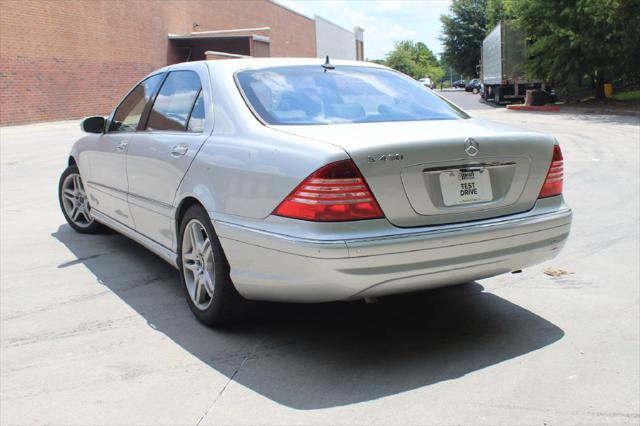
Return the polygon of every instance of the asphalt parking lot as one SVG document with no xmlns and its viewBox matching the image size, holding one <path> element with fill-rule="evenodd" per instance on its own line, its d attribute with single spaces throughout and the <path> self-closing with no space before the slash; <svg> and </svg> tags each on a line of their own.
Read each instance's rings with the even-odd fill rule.
<svg viewBox="0 0 640 426">
<path fill-rule="evenodd" d="M 454 102 L 459 106 L 467 111 L 503 109 L 503 106 L 498 106 L 492 103 L 486 103 L 482 101 L 479 94 L 474 94 L 470 92 L 466 92 L 462 89 L 445 89 L 442 91 L 436 88 L 435 92 Z"/>
<path fill-rule="evenodd" d="M 558 258 L 515 275 L 505 275 L 457 287 L 383 299 L 378 304 L 340 303 L 317 305 L 261 304 L 251 320 L 223 332 L 205 328 L 194 319 L 183 299 L 177 272 L 145 249 L 115 233 L 92 236 L 75 234 L 65 223 L 57 205 L 56 187 L 71 144 L 81 134 L 77 121 L 1 128 L 1 255 L 0 422 L 4 424 L 594 424 L 638 424 L 640 420 L 640 318 L 639 305 L 640 271 L 640 124 L 637 117 L 516 112 L 477 104 L 477 96 L 460 91 L 444 93 L 475 116 L 553 133 L 562 145 L 566 164 L 565 197 L 575 212 L 571 237 Z M 544 267 L 564 269 L 568 274 L 554 277 L 543 274 Z"/>
</svg>

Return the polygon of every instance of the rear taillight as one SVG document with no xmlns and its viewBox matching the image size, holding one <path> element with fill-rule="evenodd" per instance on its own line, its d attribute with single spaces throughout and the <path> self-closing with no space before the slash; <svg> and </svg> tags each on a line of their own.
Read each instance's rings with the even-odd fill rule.
<svg viewBox="0 0 640 426">
<path fill-rule="evenodd" d="M 351 160 L 345 160 L 326 165 L 309 176 L 277 207 L 273 214 L 291 218 L 313 221 L 347 221 L 379 218 L 383 217 L 383 213 L 360 172 Z"/>
<path fill-rule="evenodd" d="M 544 183 L 540 192 L 538 198 L 545 198 L 559 195 L 562 193 L 563 185 L 563 156 L 560 148 L 558 144 L 554 145 L 552 161 Z"/>
</svg>

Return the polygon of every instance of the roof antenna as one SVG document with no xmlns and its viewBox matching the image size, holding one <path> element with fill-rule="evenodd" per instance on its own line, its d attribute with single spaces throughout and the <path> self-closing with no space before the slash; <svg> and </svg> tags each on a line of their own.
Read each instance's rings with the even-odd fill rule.
<svg viewBox="0 0 640 426">
<path fill-rule="evenodd" d="M 335 69 L 335 66 L 331 64 L 329 59 L 329 55 L 326 55 L 326 60 L 325 62 L 322 66 L 326 73 L 326 70 L 331 70 Z"/>
</svg>

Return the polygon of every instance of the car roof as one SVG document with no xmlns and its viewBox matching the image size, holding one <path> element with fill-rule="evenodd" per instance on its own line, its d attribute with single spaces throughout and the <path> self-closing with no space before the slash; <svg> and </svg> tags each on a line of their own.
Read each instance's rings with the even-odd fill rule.
<svg viewBox="0 0 640 426">
<path fill-rule="evenodd" d="M 325 58 L 259 58 L 247 57 L 249 58 L 226 59 L 186 62 L 170 65 L 154 71 L 148 75 L 180 69 L 189 69 L 193 67 L 197 64 L 205 63 L 212 72 L 217 72 L 234 73 L 239 70 L 286 66 L 321 65 L 325 63 Z M 337 60 L 330 59 L 330 63 L 335 66 L 349 66 L 372 67 L 384 69 L 390 68 L 370 62 L 350 60 Z"/>
<path fill-rule="evenodd" d="M 286 66 L 321 65 L 325 63 L 325 58 L 244 58 L 240 59 L 211 60 L 206 61 L 211 70 L 224 70 L 233 73 L 240 70 L 248 69 Z M 369 62 L 350 60 L 346 60 L 330 59 L 330 63 L 335 66 L 360 66 L 382 68 L 388 68 L 384 66 Z"/>
<path fill-rule="evenodd" d="M 317 66 L 324 64 L 326 59 L 324 58 L 281 58 L 277 57 L 261 58 L 246 57 L 242 58 L 211 60 L 183 62 L 170 65 L 157 69 L 148 74 L 138 81 L 138 84 L 153 75 L 174 70 L 186 70 L 193 69 L 200 64 L 206 64 L 213 74 L 220 73 L 233 74 L 237 71 L 248 69 L 255 69 L 286 66 L 302 66 L 306 65 Z M 382 69 L 393 70 L 391 68 L 371 62 L 350 60 L 330 59 L 330 63 L 335 66 L 349 66 L 370 67 Z"/>
</svg>

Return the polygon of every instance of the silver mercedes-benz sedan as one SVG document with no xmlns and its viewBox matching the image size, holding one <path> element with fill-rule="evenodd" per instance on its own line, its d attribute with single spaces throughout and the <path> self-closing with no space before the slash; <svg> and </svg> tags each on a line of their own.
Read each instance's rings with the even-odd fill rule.
<svg viewBox="0 0 640 426">
<path fill-rule="evenodd" d="M 107 226 L 137 241 L 179 269 L 187 302 L 199 321 L 215 325 L 236 318 L 247 309 L 247 300 L 310 302 L 363 299 L 467 282 L 525 268 L 556 256 L 569 235 L 572 213 L 562 199 L 563 157 L 557 141 L 551 136 L 474 119 L 421 84 L 393 70 L 371 63 L 309 59 L 235 59 L 176 64 L 151 73 L 135 86 L 108 117 L 88 117 L 80 124 L 88 134 L 74 144 L 59 183 L 59 202 L 69 226 L 81 233 L 97 233 Z"/>
</svg>

